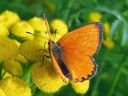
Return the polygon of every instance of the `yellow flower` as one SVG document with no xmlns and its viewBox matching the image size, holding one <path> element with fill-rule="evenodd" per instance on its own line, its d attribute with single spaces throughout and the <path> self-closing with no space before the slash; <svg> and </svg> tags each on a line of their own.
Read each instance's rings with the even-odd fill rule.
<svg viewBox="0 0 128 96">
<path fill-rule="evenodd" d="M 89 80 L 85 80 L 84 82 L 80 82 L 74 83 L 76 82 L 71 81 L 71 84 L 76 93 L 83 94 L 84 94 L 88 91 L 90 82 Z"/>
<path fill-rule="evenodd" d="M 18 47 L 14 42 L 14 41 L 6 37 L 0 37 L 0 63 L 1 61 L 10 60 L 16 58 L 17 54 L 18 56 L 19 51 Z"/>
<path fill-rule="evenodd" d="M 0 88 L 0 96 L 6 96 L 5 92 L 3 91 L 1 87 Z"/>
<path fill-rule="evenodd" d="M 108 37 L 104 40 L 103 41 L 103 45 L 109 49 L 115 48 L 114 47 L 114 42 Z"/>
<path fill-rule="evenodd" d="M 110 26 L 108 22 L 105 22 L 104 25 L 104 29 L 105 35 L 106 37 L 110 37 Z"/>
<path fill-rule="evenodd" d="M 2 13 L 1 12 L 0 18 L 0 22 L 1 22 L 9 28 L 17 22 L 21 20 L 20 19 L 18 15 L 17 14 L 17 13 L 7 10 L 5 11 Z"/>
<path fill-rule="evenodd" d="M 5 92 L 6 96 L 31 96 L 31 91 L 28 85 L 23 81 L 18 78 L 14 77 L 6 77 L 8 78 L 4 78 L 4 79 L 0 81 L 0 85 L 1 89 Z"/>
<path fill-rule="evenodd" d="M 35 31 L 40 32 L 46 32 L 47 30 L 45 23 L 45 22 L 42 18 L 38 17 L 34 17 L 30 19 L 29 22 L 35 30 Z"/>
<path fill-rule="evenodd" d="M 12 60 L 8 60 L 4 61 L 4 66 L 5 70 L 12 74 L 13 75 L 18 76 L 22 76 L 23 72 L 22 67 L 18 61 Z"/>
<path fill-rule="evenodd" d="M 39 41 L 42 42 L 48 42 L 49 37 L 47 32 L 47 28 L 45 22 L 46 21 L 41 18 L 37 17 L 33 17 L 33 18 L 29 20 L 29 22 L 35 30 L 35 35 L 34 33 L 35 37 L 34 39 Z M 47 39 L 44 39 L 45 38 Z"/>
<path fill-rule="evenodd" d="M 63 35 L 55 34 L 57 35 L 53 34 L 51 35 L 52 37 L 52 41 L 53 39 L 56 43 L 62 36 Z"/>
<path fill-rule="evenodd" d="M 20 42 L 15 39 L 13 39 L 14 42 L 18 47 L 22 44 Z"/>
<path fill-rule="evenodd" d="M 35 32 L 35 36 L 34 40 L 39 41 L 37 42 L 42 42 L 44 45 L 44 43 L 48 43 L 49 37 L 48 33 L 42 32 Z M 47 47 L 48 47 L 48 46 L 47 45 Z"/>
<path fill-rule="evenodd" d="M 34 64 L 32 68 L 32 73 L 31 71 L 32 75 L 32 78 L 36 86 L 41 90 L 47 93 L 53 93 L 57 91 L 63 86 L 65 85 L 65 84 L 55 71 L 55 70 L 51 61 L 52 60 L 45 59 L 45 62 L 44 60 L 43 64 L 39 62 Z"/>
<path fill-rule="evenodd" d="M 33 18 L 29 20 L 29 22 L 33 27 L 35 30 L 34 38 L 35 37 L 34 39 L 39 41 L 37 42 L 42 42 L 43 43 L 48 42 L 49 38 L 49 36 L 47 32 L 47 28 L 45 22 L 46 21 L 41 18 L 37 17 L 33 17 Z"/>
<path fill-rule="evenodd" d="M 11 76 L 13 75 L 8 72 L 3 68 L 2 72 L 3 76 L 2 78 L 11 77 L 13 77 Z"/>
<path fill-rule="evenodd" d="M 89 20 L 93 22 L 100 22 L 102 17 L 102 15 L 98 12 L 91 12 L 89 15 Z"/>
<path fill-rule="evenodd" d="M 56 34 L 63 35 L 67 33 L 68 31 L 68 27 L 64 21 L 59 19 L 55 19 L 51 22 L 50 26 L 51 24 L 52 31 L 55 31 L 56 29 Z"/>
<path fill-rule="evenodd" d="M 18 54 L 18 55 L 15 59 L 15 61 L 17 61 L 21 63 L 22 64 L 26 64 L 28 61 L 25 57 L 20 54 Z"/>
<path fill-rule="evenodd" d="M 15 59 L 15 61 L 17 61 L 23 64 L 26 64 L 28 61 L 25 57 L 20 54 L 19 53 Z M 13 39 L 13 40 L 18 47 L 19 48 L 21 44 L 20 42 L 15 39 Z"/>
<path fill-rule="evenodd" d="M 33 28 L 28 22 L 24 21 L 21 21 L 17 23 L 13 26 L 12 25 L 11 32 L 12 34 L 18 37 L 23 40 L 31 40 L 35 37 L 32 35 L 25 32 L 31 32 L 33 34 L 34 33 L 34 29 Z"/>
<path fill-rule="evenodd" d="M 109 22 L 105 22 L 104 25 L 104 27 L 105 37 L 103 41 L 103 45 L 109 49 L 115 48 L 114 47 L 114 42 L 111 40 L 110 35 L 111 34 L 110 31 L 110 27 Z"/>
<path fill-rule="evenodd" d="M 20 49 L 21 55 L 22 55 L 26 58 L 32 61 L 36 61 L 40 60 L 40 62 L 43 58 L 44 52 L 46 52 L 42 49 L 44 49 L 44 43 L 40 42 L 37 41 L 39 40 L 28 40 L 30 41 L 25 41 L 25 42 L 21 44 Z"/>
<path fill-rule="evenodd" d="M 9 32 L 7 28 L 4 24 L 0 23 L 0 36 L 8 36 L 9 34 Z"/>
</svg>

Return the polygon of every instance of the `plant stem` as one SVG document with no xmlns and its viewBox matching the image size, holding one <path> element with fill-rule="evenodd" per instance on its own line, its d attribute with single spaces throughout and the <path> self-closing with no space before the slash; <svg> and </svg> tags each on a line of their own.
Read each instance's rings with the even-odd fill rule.
<svg viewBox="0 0 128 96">
<path fill-rule="evenodd" d="M 2 79 L 3 75 L 2 75 L 3 63 L 0 63 L 0 81 Z"/>
<path fill-rule="evenodd" d="M 118 68 L 116 73 L 115 74 L 114 79 L 113 79 L 111 88 L 108 93 L 108 96 L 112 96 L 114 90 L 116 86 L 119 79 L 120 75 L 125 63 L 124 63 L 127 58 L 128 55 L 126 51 L 120 63 L 120 66 Z"/>
<path fill-rule="evenodd" d="M 30 85 L 31 85 L 31 81 L 30 83 L 31 79 L 31 77 L 30 73 L 32 65 L 33 64 L 29 64 L 28 67 L 27 65 L 24 73 L 21 79 L 25 81 Z"/>
</svg>

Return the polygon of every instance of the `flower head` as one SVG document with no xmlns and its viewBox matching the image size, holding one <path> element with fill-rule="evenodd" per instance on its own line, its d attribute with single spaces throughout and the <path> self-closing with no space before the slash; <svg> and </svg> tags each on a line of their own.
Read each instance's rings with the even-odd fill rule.
<svg viewBox="0 0 128 96">
<path fill-rule="evenodd" d="M 105 35 L 106 37 L 110 37 L 110 26 L 108 22 L 105 22 L 104 25 L 104 29 Z"/>
<path fill-rule="evenodd" d="M 52 34 L 51 36 L 53 41 L 54 40 L 56 42 L 63 36 L 59 34 Z"/>
<path fill-rule="evenodd" d="M 4 79 L 0 81 L 0 87 L 4 92 L 6 95 L 7 96 L 18 96 L 16 95 L 21 96 L 31 96 L 31 91 L 27 84 L 23 81 L 16 77 L 6 77 L 8 78 L 4 78 Z"/>
<path fill-rule="evenodd" d="M 28 40 L 30 41 L 26 41 L 21 44 L 20 49 L 21 55 L 22 55 L 26 58 L 32 61 L 39 61 L 37 60 L 42 61 L 43 57 L 43 56 L 45 52 L 43 49 L 44 49 L 44 43 L 40 42 L 39 42 L 36 40 Z"/>
<path fill-rule="evenodd" d="M 91 12 L 89 15 L 89 20 L 93 22 L 97 22 L 101 21 L 102 15 L 98 12 Z"/>
<path fill-rule="evenodd" d="M 47 28 L 45 24 L 45 20 L 41 19 L 43 18 L 36 17 L 34 17 L 30 19 L 29 22 L 31 24 L 35 31 L 35 35 L 34 33 L 35 37 L 34 39 L 39 41 L 42 42 L 49 42 L 47 41 L 49 38 L 49 37 L 47 33 Z M 44 39 L 45 37 L 46 39 Z"/>
<path fill-rule="evenodd" d="M 83 94 L 84 94 L 88 91 L 90 82 L 89 80 L 85 80 L 84 82 L 78 82 L 76 83 L 72 81 L 70 82 L 72 86 L 76 93 Z"/>
<path fill-rule="evenodd" d="M 55 20 L 51 21 L 51 24 L 50 24 L 53 31 L 57 30 L 56 31 L 56 33 L 62 35 L 66 34 L 68 31 L 68 27 L 65 22 L 59 19 L 53 19 Z"/>
<path fill-rule="evenodd" d="M 12 34 L 20 38 L 20 39 L 27 40 L 31 40 L 35 37 L 32 35 L 27 33 L 27 32 L 31 32 L 33 34 L 34 33 L 34 29 L 33 28 L 28 22 L 24 21 L 19 21 L 21 22 L 17 22 L 13 27 L 12 25 L 11 32 Z"/>
<path fill-rule="evenodd" d="M 103 41 L 103 45 L 107 48 L 110 49 L 114 48 L 114 43 L 112 39 L 110 37 L 110 33 L 111 35 L 110 30 L 110 26 L 108 22 L 105 22 L 104 25 L 105 37 Z"/>
<path fill-rule="evenodd" d="M 6 96 L 5 92 L 3 91 L 1 87 L 0 88 L 0 96 Z"/>
<path fill-rule="evenodd" d="M 23 55 L 19 54 L 18 55 L 15 59 L 15 61 L 17 61 L 23 64 L 26 64 L 28 61 Z"/>
<path fill-rule="evenodd" d="M 16 58 L 17 54 L 18 56 L 19 51 L 18 47 L 14 42 L 14 41 L 6 37 L 0 37 L 0 62 L 3 61 L 7 60 L 11 60 L 15 58 Z"/>
<path fill-rule="evenodd" d="M 18 40 L 14 39 L 13 38 L 14 43 L 18 46 L 18 49 L 21 44 Z"/>
<path fill-rule="evenodd" d="M 4 61 L 4 66 L 6 71 L 7 71 L 13 75 L 18 76 L 22 76 L 23 72 L 22 68 L 19 62 L 14 60 L 8 60 Z"/>
<path fill-rule="evenodd" d="M 108 37 L 104 40 L 103 41 L 103 45 L 109 49 L 115 48 L 114 47 L 114 42 Z"/>
<path fill-rule="evenodd" d="M 35 64 L 34 65 L 32 68 L 32 78 L 36 86 L 41 90 L 47 93 L 53 93 L 57 91 L 63 86 L 65 85 L 65 84 L 55 71 L 55 70 L 51 61 L 47 59 L 46 58 L 44 62 L 43 63 L 43 64 L 39 62 Z"/>
<path fill-rule="evenodd" d="M 0 18 L 0 22 L 1 22 L 6 26 L 9 28 L 17 22 L 21 20 L 20 19 L 18 15 L 17 14 L 17 13 L 7 10 L 5 11 L 2 13 L 1 12 Z"/>
<path fill-rule="evenodd" d="M 42 41 L 43 46 L 45 44 L 47 50 L 48 46 L 47 43 L 48 45 L 49 35 L 45 32 L 35 32 L 35 36 L 34 40 L 41 43 Z"/>
<path fill-rule="evenodd" d="M 12 74 L 11 74 L 4 69 L 2 71 L 3 77 L 1 78 L 12 77 Z"/>
<path fill-rule="evenodd" d="M 38 17 L 34 17 L 30 19 L 29 22 L 34 29 L 35 31 L 40 32 L 46 32 L 47 30 L 45 23 L 45 20 L 41 19 L 43 18 Z"/>
<path fill-rule="evenodd" d="M 9 35 L 9 31 L 5 25 L 1 23 L 0 24 L 0 36 L 8 36 Z"/>
</svg>

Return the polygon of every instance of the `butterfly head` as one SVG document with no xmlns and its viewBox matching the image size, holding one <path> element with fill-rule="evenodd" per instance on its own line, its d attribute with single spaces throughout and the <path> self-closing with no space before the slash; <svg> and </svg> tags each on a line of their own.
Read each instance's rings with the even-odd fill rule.
<svg viewBox="0 0 128 96">
<path fill-rule="evenodd" d="M 52 50 L 53 49 L 57 48 L 57 44 L 52 40 L 48 40 L 50 41 L 48 42 L 49 48 L 50 46 Z"/>
</svg>

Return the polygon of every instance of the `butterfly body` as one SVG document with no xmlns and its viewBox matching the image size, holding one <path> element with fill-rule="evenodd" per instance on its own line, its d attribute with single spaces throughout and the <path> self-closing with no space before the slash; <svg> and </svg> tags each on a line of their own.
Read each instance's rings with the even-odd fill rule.
<svg viewBox="0 0 128 96">
<path fill-rule="evenodd" d="M 63 52 L 61 46 L 57 45 L 57 43 L 56 43 L 52 40 L 50 41 L 49 42 L 49 46 L 52 47 L 52 50 L 55 57 L 59 57 L 62 58 Z M 51 42 L 51 43 L 50 44 L 50 42 Z"/>
<path fill-rule="evenodd" d="M 49 41 L 49 46 L 51 57 L 52 60 L 57 73 L 58 73 L 63 80 L 64 81 L 66 82 L 66 78 L 68 78 L 73 81 L 76 82 L 81 82 L 85 80 L 90 79 L 96 73 L 97 67 L 95 62 L 93 58 L 93 57 L 98 50 L 99 50 L 101 43 L 102 39 L 102 35 L 103 27 L 101 23 L 99 22 L 94 22 L 92 23 L 91 23 L 75 30 L 70 32 L 65 35 L 56 43 L 54 41 L 50 40 Z"/>
</svg>

